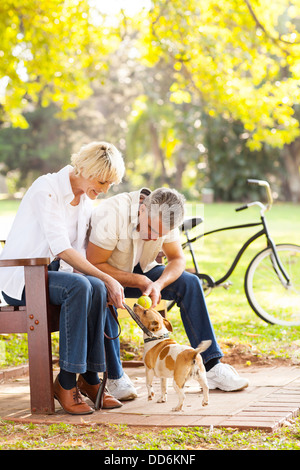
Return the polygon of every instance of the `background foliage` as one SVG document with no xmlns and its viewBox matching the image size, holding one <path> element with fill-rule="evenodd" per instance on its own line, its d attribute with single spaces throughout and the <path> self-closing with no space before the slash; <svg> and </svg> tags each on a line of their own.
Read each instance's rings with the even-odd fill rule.
<svg viewBox="0 0 300 470">
<path fill-rule="evenodd" d="M 126 180 L 117 190 L 131 189 L 146 183 L 151 187 L 166 185 L 175 186 L 189 198 L 199 198 L 204 187 L 213 189 L 216 199 L 240 200 L 249 196 L 245 180 L 249 177 L 268 179 L 280 199 L 300 201 L 300 131 L 299 127 L 300 75 L 300 0 L 208 0 L 204 2 L 189 0 L 134 2 L 119 3 L 112 0 L 108 6 L 101 0 L 25 0 L 21 3 L 13 0 L 2 0 L 0 7 L 0 171 L 14 180 L 13 189 L 26 188 L 38 174 L 56 170 L 69 161 L 70 154 L 83 144 L 95 139 L 112 141 L 124 153 L 127 169 Z"/>
</svg>

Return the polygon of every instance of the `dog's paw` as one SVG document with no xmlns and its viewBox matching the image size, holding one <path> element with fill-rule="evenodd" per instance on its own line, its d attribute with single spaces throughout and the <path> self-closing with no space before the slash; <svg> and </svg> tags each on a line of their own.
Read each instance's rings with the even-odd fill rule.
<svg viewBox="0 0 300 470">
<path fill-rule="evenodd" d="M 164 397 L 160 397 L 157 401 L 157 403 L 165 403 L 167 400 L 166 396 L 162 396 Z"/>
<path fill-rule="evenodd" d="M 176 407 L 172 408 L 172 411 L 176 412 L 183 411 L 183 404 L 178 404 Z"/>
<path fill-rule="evenodd" d="M 207 406 L 209 403 L 210 402 L 203 399 L 202 404 L 202 406 Z"/>
<path fill-rule="evenodd" d="M 154 396 L 154 392 L 152 390 L 148 395 L 148 401 L 151 401 L 152 400 Z"/>
</svg>

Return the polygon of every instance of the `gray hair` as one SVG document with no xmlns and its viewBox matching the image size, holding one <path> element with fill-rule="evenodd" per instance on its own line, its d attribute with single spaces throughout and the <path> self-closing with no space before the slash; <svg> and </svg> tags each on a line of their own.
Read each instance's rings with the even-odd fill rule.
<svg viewBox="0 0 300 470">
<path fill-rule="evenodd" d="M 155 217 L 160 216 L 163 225 L 171 230 L 179 226 L 183 223 L 184 215 L 184 207 L 185 199 L 183 195 L 182 195 L 174 189 L 164 188 L 158 188 L 152 192 L 143 200 L 143 204 L 144 204 L 148 212 L 148 217 Z"/>
</svg>

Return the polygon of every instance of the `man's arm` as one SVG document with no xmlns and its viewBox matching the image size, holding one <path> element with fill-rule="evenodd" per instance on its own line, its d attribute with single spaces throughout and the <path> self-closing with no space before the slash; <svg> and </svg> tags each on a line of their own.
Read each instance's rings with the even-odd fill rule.
<svg viewBox="0 0 300 470">
<path fill-rule="evenodd" d="M 58 257 L 63 260 L 70 265 L 77 271 L 83 273 L 87 275 L 93 276 L 103 281 L 107 289 L 108 297 L 109 302 L 116 306 L 118 308 L 122 308 L 124 301 L 124 290 L 121 284 L 115 280 L 113 276 L 109 276 L 108 273 L 103 272 L 98 269 L 89 262 L 83 255 L 72 248 L 63 251 L 58 254 Z"/>
<path fill-rule="evenodd" d="M 173 241 L 175 242 L 165 243 L 162 248 L 167 258 L 168 262 L 162 274 L 158 280 L 153 283 L 158 287 L 160 291 L 167 286 L 173 282 L 178 279 L 185 269 L 186 262 L 184 254 L 181 245 L 179 241 Z"/>
<path fill-rule="evenodd" d="M 143 292 L 149 283 L 153 283 L 146 276 L 128 272 L 123 271 L 115 267 L 110 265 L 107 261 L 110 257 L 113 251 L 107 250 L 100 247 L 96 245 L 89 241 L 86 253 L 88 261 L 103 272 L 111 276 L 115 279 L 124 287 L 130 287 L 139 288 Z"/>
<path fill-rule="evenodd" d="M 147 276 L 138 274 L 125 272 L 110 265 L 107 261 L 113 252 L 102 248 L 101 248 L 90 242 L 88 243 L 87 252 L 87 259 L 100 270 L 108 274 L 114 278 L 124 287 L 131 287 L 140 288 L 142 295 L 148 295 L 152 301 L 153 307 L 155 307 L 161 298 L 161 290 L 165 287 L 173 282 L 181 275 L 185 268 L 185 258 L 179 241 L 174 241 L 163 245 L 163 250 L 169 262 L 158 280 L 154 282 L 150 280 Z"/>
</svg>

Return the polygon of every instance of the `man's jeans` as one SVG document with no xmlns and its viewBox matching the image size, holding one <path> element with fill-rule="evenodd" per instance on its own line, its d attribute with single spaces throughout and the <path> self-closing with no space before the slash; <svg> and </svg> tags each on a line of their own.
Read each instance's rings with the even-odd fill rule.
<svg viewBox="0 0 300 470">
<path fill-rule="evenodd" d="M 210 339 L 212 342 L 211 346 L 202 354 L 203 362 L 206 363 L 210 360 L 216 358 L 221 358 L 223 354 L 216 340 L 214 332 L 209 316 L 201 284 L 198 278 L 193 274 L 185 271 L 177 280 L 162 290 L 161 294 L 163 299 L 168 300 L 175 300 L 180 309 L 181 316 L 186 333 L 192 347 L 196 348 L 201 341 Z M 119 339 L 106 342 L 106 348 L 108 375 L 111 378 L 118 378 L 123 374 L 119 356 Z M 161 276 L 165 266 L 158 265 L 148 272 L 144 274 L 154 282 Z M 138 298 L 141 294 L 141 290 L 134 288 L 125 288 L 125 297 L 130 298 Z M 110 336 L 113 337 L 117 335 L 117 326 L 108 315 L 108 319 Z M 139 265 L 136 265 L 134 272 L 138 274 L 143 274 Z"/>
<path fill-rule="evenodd" d="M 72 273 L 61 272 L 57 272 L 58 266 L 57 262 L 53 262 L 49 267 L 48 277 L 49 283 L 49 299 L 51 304 L 57 305 L 61 305 L 60 320 L 59 351 L 60 355 L 60 367 L 67 371 L 75 373 L 83 373 L 87 371 L 99 372 L 105 371 L 106 365 L 104 343 L 104 333 L 107 311 L 107 293 L 106 288 L 103 282 L 95 277 Z M 9 297 L 3 293 L 3 296 L 6 302 L 11 305 L 25 305 L 25 292 L 21 301 Z M 115 321 L 110 318 L 109 321 Z"/>
</svg>

